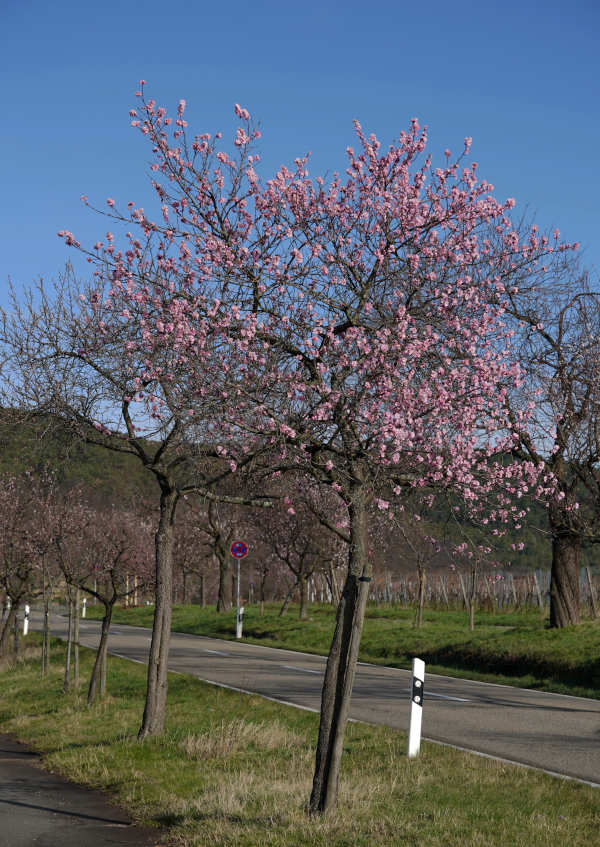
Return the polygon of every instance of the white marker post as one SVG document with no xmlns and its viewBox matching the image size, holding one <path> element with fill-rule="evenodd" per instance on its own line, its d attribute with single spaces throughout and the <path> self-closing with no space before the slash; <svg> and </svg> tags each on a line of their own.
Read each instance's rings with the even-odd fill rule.
<svg viewBox="0 0 600 847">
<path fill-rule="evenodd" d="M 87 599 L 85 598 L 83 598 L 82 603 L 82 610 L 81 617 L 84 618 L 86 617 L 86 611 Z"/>
<path fill-rule="evenodd" d="M 29 622 L 30 606 L 26 603 L 24 608 L 23 629 L 23 635 L 25 636 L 28 634 Z"/>
<path fill-rule="evenodd" d="M 240 559 L 245 557 L 248 553 L 247 545 L 241 541 L 234 541 L 230 549 L 231 554 L 237 561 L 237 590 L 236 613 L 236 639 L 242 639 L 243 619 L 244 608 L 240 606 Z"/>
<path fill-rule="evenodd" d="M 242 606 L 238 608 L 237 612 L 236 635 L 237 640 L 242 638 L 243 622 L 244 607 Z"/>
<path fill-rule="evenodd" d="M 420 747 L 423 704 L 424 688 L 425 662 L 421 659 L 415 658 L 413 660 L 411 684 L 411 700 L 409 724 L 408 745 L 408 757 L 413 758 L 418 755 Z"/>
</svg>

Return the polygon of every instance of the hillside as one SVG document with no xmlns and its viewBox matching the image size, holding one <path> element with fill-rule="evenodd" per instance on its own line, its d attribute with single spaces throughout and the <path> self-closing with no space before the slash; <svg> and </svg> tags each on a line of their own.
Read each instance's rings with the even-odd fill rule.
<svg viewBox="0 0 600 847">
<path fill-rule="evenodd" d="M 92 489 L 101 496 L 125 498 L 156 497 L 157 489 L 155 479 L 136 457 L 116 452 L 75 439 L 70 431 L 55 420 L 39 418 L 14 423 L 14 414 L 4 411 L 0 416 L 0 476 L 4 477 L 22 473 L 27 470 L 40 471 L 47 466 L 55 471 L 60 482 L 68 486 L 81 484 Z M 551 567 L 551 543 L 547 533 L 546 511 L 542 504 L 532 502 L 530 506 L 531 510 L 520 531 L 509 531 L 503 539 L 494 539 L 494 558 L 511 563 L 515 571 Z M 447 509 L 440 506 L 435 511 L 432 519 L 426 521 L 431 534 L 441 538 L 458 539 L 459 533 L 449 529 Z M 594 547 L 582 550 L 581 565 L 592 565 L 597 557 Z M 522 541 L 526 547 L 520 552 L 511 548 Z M 481 540 L 489 543 L 491 538 L 480 534 Z"/>
</svg>

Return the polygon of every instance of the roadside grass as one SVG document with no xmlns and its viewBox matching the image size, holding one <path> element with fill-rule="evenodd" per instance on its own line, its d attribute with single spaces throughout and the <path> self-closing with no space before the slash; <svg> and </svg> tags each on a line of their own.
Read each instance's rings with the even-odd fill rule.
<svg viewBox="0 0 600 847">
<path fill-rule="evenodd" d="M 168 843 L 178 847 L 230 847 L 400 847 L 547 847 L 552 844 L 586 847 L 595 842 L 600 824 L 598 789 L 424 742 L 419 759 L 406 759 L 406 734 L 386 728 L 350 723 L 346 735 L 338 809 L 327 818 L 308 819 L 305 809 L 310 790 L 318 715 L 205 684 L 187 675 L 170 674 L 166 730 L 163 737 L 139 744 L 135 738 L 143 709 L 146 668 L 126 660 L 108 657 L 107 699 L 89 708 L 85 704 L 83 683 L 79 693 L 62 693 L 64 645 L 53 639 L 53 660 L 46 679 L 39 678 L 39 635 L 31 634 L 24 640 L 31 654 L 0 674 L 0 731 L 10 733 L 45 753 L 45 766 L 74 780 L 107 791 L 137 822 L 169 828 Z M 92 651 L 82 649 L 81 664 L 84 677 L 91 671 Z"/>
<path fill-rule="evenodd" d="M 414 609 L 378 605 L 367 609 L 360 651 L 360 661 L 409 669 L 414 656 L 426 661 L 428 672 L 600 699 L 600 620 L 583 622 L 577 626 L 551 631 L 538 611 L 477 614 L 475 632 L 469 632 L 467 612 L 425 610 L 423 627 L 415 630 L 412 625 Z M 308 621 L 300 621 L 293 604 L 283 618 L 279 617 L 279 604 L 268 604 L 263 618 L 257 606 L 246 606 L 243 634 L 246 642 L 324 655 L 328 653 L 334 626 L 334 611 L 330 605 L 311 605 Z M 217 614 L 214 607 L 174 606 L 172 630 L 225 639 L 235 638 L 235 612 Z M 113 617 L 114 622 L 152 627 L 153 606 L 129 609 L 116 608 Z M 87 609 L 91 617 L 98 616 L 99 610 L 93 606 Z"/>
</svg>

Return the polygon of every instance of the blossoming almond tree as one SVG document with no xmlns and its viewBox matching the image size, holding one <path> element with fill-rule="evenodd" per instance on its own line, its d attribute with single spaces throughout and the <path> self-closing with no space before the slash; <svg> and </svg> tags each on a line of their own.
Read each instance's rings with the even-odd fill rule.
<svg viewBox="0 0 600 847">
<path fill-rule="evenodd" d="M 211 147 L 207 136 L 199 136 L 188 151 L 180 105 L 176 147 L 167 145 L 164 112 L 149 102 L 141 127 L 153 140 L 159 169 L 176 188 L 155 184 L 170 220 L 170 242 L 189 263 L 204 268 L 206 250 L 217 251 L 227 271 L 210 315 L 220 319 L 231 353 L 222 373 L 223 417 L 220 433 L 225 444 L 234 444 L 241 434 L 282 444 L 282 457 L 331 485 L 347 505 L 349 528 L 349 565 L 325 677 L 311 812 L 326 811 L 335 803 L 342 746 L 371 572 L 367 551 L 367 514 L 373 499 L 383 511 L 394 507 L 378 495 L 384 481 L 401 498 L 403 486 L 449 488 L 461 496 L 471 517 L 487 507 L 488 496 L 495 495 L 510 517 L 516 509 L 507 498 L 540 482 L 541 466 L 498 461 L 512 442 L 500 434 L 510 428 L 505 406 L 507 388 L 520 379 L 520 368 L 509 356 L 510 332 L 503 323 L 504 295 L 516 262 L 534 264 L 545 250 L 519 241 L 507 215 L 513 203 L 498 204 L 490 195 L 491 186 L 477 181 L 475 163 L 461 171 L 456 161 L 431 172 L 429 159 L 420 167 L 415 166 L 427 138 L 416 121 L 386 153 L 356 125 L 360 154 L 350 149 L 346 182 L 336 176 L 329 185 L 308 178 L 307 158 L 297 159 L 295 170 L 282 169 L 262 186 L 254 168 L 256 157 L 248 152 L 253 132 L 248 114 L 238 106 L 237 113 L 245 125 L 237 131 L 237 160 Z M 483 236 L 491 223 L 501 233 L 500 253 Z M 224 168 L 232 190 L 224 194 Z M 479 268 L 477 285 L 473 285 L 473 265 Z M 189 353 L 189 370 L 195 370 L 193 351 Z"/>
<path fill-rule="evenodd" d="M 117 249 L 112 232 L 87 253 L 98 280 L 109 281 L 99 294 L 84 293 L 83 318 L 105 344 L 78 344 L 76 369 L 90 362 L 89 350 L 118 350 L 129 389 L 117 392 L 131 443 L 139 453 L 145 449 L 126 420 L 131 404 L 144 400 L 146 413 L 164 417 L 173 397 L 203 426 L 203 437 L 233 466 L 257 449 L 279 450 L 281 464 L 310 474 L 336 491 L 347 510 L 348 567 L 324 682 L 311 812 L 325 812 L 335 804 L 342 748 L 371 574 L 367 540 L 369 506 L 392 513 L 405 487 L 453 490 L 472 517 L 488 507 L 488 497 L 499 498 L 509 520 L 512 514 L 508 497 L 540 482 L 540 465 L 497 461 L 511 442 L 505 404 L 507 389 L 521 378 L 519 364 L 510 358 L 510 333 L 503 320 L 505 298 L 516 265 L 534 264 L 547 248 L 520 241 L 508 215 L 515 201 L 496 202 L 490 184 L 478 180 L 476 163 L 463 165 L 446 150 L 444 165 L 432 169 L 430 156 L 422 161 L 427 139 L 417 120 L 386 151 L 355 122 L 358 153 L 349 147 L 346 177 L 309 178 L 307 155 L 262 183 L 253 146 L 258 134 L 246 109 L 235 106 L 240 123 L 231 155 L 220 148 L 220 134 L 189 137 L 181 100 L 174 123 L 163 108 L 146 99 L 142 88 L 132 122 L 152 143 L 154 183 L 161 205 L 161 218 L 152 220 L 132 202 L 126 214 L 109 197 L 107 215 L 130 226 L 124 250 Z M 60 231 L 67 243 L 83 249 L 71 231 Z M 498 234 L 499 248 L 484 236 L 491 226 Z M 153 354 L 156 348 L 169 353 L 165 360 Z"/>
</svg>

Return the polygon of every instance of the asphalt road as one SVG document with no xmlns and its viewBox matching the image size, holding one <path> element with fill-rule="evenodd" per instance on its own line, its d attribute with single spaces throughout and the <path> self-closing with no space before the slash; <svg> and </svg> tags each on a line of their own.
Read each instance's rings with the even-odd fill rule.
<svg viewBox="0 0 600 847">
<path fill-rule="evenodd" d="M 428 674 L 426 670 L 422 731 L 425 738 L 592 783 L 600 788 L 600 701 Z M 325 657 L 173 632 L 169 661 L 170 670 L 191 674 L 204 680 L 251 692 L 314 710 L 319 710 Z M 350 714 L 353 719 L 408 730 L 410 671 L 360 663 L 356 676 Z M 109 648 L 111 653 L 146 663 L 149 651 L 150 630 L 115 624 L 111 629 Z M 81 620 L 81 644 L 96 646 L 100 622 Z M 51 622 L 52 634 L 66 635 L 66 618 L 53 616 Z M 40 628 L 40 616 L 34 613 L 32 620 L 34 628 Z"/>
<path fill-rule="evenodd" d="M 135 827 L 122 811 L 111 805 L 101 793 L 67 782 L 55 774 L 41 769 L 37 764 L 39 756 L 13 740 L 0 734 L 0 847 L 100 847 L 160 847 L 160 833 Z"/>
</svg>

